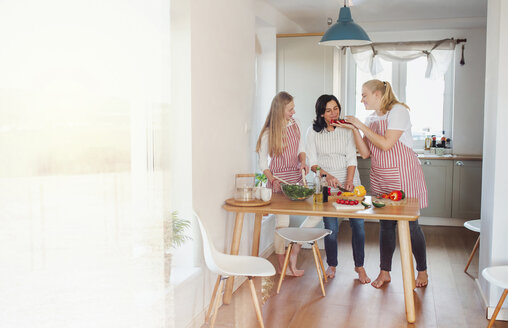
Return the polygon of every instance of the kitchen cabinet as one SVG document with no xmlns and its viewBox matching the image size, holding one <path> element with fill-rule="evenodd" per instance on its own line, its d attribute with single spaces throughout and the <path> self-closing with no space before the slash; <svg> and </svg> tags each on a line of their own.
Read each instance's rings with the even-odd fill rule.
<svg viewBox="0 0 508 328">
<path fill-rule="evenodd" d="M 370 158 L 364 159 L 358 158 L 358 165 L 357 167 L 359 172 L 360 178 L 360 180 L 362 184 L 366 189 L 368 194 L 372 194 L 370 192 L 370 172 L 371 160 Z"/>
<path fill-rule="evenodd" d="M 421 216 L 427 217 L 450 218 L 473 219 L 480 217 L 481 207 L 482 160 L 434 159 L 420 159 L 426 183 L 428 194 L 428 207 L 421 210 Z M 365 159 L 358 158 L 358 168 L 362 184 L 366 187 L 367 190 L 370 194 L 370 159 Z"/>
<path fill-rule="evenodd" d="M 480 218 L 481 208 L 482 173 L 482 161 L 454 160 L 453 175 L 453 192 L 452 213 L 452 217 L 472 219 L 476 219 Z"/>
<path fill-rule="evenodd" d="M 453 161 L 449 160 L 426 160 L 421 161 L 423 171 L 427 187 L 428 207 L 421 210 L 421 215 L 431 217 L 452 217 L 452 203 L 453 181 Z"/>
</svg>

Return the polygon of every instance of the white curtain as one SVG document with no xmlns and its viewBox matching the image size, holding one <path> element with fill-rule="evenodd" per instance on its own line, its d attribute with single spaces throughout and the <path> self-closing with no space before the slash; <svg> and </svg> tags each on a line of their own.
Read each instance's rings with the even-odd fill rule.
<svg viewBox="0 0 508 328">
<path fill-rule="evenodd" d="M 427 67 L 425 77 L 435 79 L 446 72 L 453 56 L 457 41 L 453 39 L 444 39 L 446 40 L 434 41 L 412 42 L 384 43 L 374 43 L 369 45 L 350 47 L 351 52 L 357 65 L 362 71 L 375 75 L 383 71 L 383 69 L 380 58 L 392 62 L 405 62 L 413 60 L 423 56 L 427 57 Z"/>
</svg>

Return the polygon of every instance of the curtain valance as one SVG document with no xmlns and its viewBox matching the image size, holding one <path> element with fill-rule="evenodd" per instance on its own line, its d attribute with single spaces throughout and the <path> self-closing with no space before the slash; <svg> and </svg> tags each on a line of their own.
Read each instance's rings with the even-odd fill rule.
<svg viewBox="0 0 508 328">
<path fill-rule="evenodd" d="M 457 40 L 452 38 L 436 41 L 395 42 L 385 43 L 374 43 L 367 45 L 350 47 L 351 52 L 356 63 L 360 69 L 373 75 L 380 73 L 383 69 L 380 58 L 392 62 L 407 62 L 425 56 L 427 59 L 427 67 L 425 77 L 434 79 L 446 72 L 453 57 L 454 51 L 457 43 L 467 41 L 462 39 Z"/>
</svg>

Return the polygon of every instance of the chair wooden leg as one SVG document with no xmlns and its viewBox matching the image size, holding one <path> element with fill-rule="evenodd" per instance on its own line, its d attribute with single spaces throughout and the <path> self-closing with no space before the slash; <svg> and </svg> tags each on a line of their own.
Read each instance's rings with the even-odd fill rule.
<svg viewBox="0 0 508 328">
<path fill-rule="evenodd" d="M 260 307 L 257 296 L 252 277 L 248 276 L 251 294 L 255 309 L 257 318 L 260 326 L 262 328 L 264 328 L 263 318 L 261 312 Z"/>
<path fill-rule="evenodd" d="M 322 259 L 317 242 L 312 246 L 315 246 L 316 248 L 317 253 L 321 269 L 325 283 L 327 283 L 327 278 L 324 267 Z"/>
<path fill-rule="evenodd" d="M 473 258 L 473 257 L 479 246 L 480 238 L 480 236 L 478 236 L 477 240 L 471 253 L 466 266 L 464 270 L 464 272 L 467 272 L 467 270 Z"/>
<path fill-rule="evenodd" d="M 215 300 L 213 315 L 211 320 L 210 327 L 211 328 L 215 327 L 214 326 L 218 310 L 220 299 L 220 297 L 216 297 Z M 218 294 L 220 295 L 222 291 L 222 290 L 226 283 L 228 279 L 229 278 L 222 279 L 221 277 L 221 279 L 218 290 Z"/>
<path fill-rule="evenodd" d="M 506 297 L 508 293 L 508 289 L 504 289 L 504 291 L 500 299 L 492 316 L 487 328 L 491 328 L 492 327 L 499 312 L 503 303 L 504 303 Z"/>
<path fill-rule="evenodd" d="M 282 271 L 280 277 L 277 289 L 277 293 L 278 295 L 282 284 L 283 279 L 284 279 L 289 261 L 289 259 L 293 243 L 290 243 L 288 246 L 286 253 L 286 254 Z"/>
<path fill-rule="evenodd" d="M 215 298 L 217 297 L 218 286 L 219 287 L 221 281 L 221 277 L 220 274 L 217 278 L 214 289 L 212 295 L 212 297 L 210 301 L 209 306 L 207 313 L 205 317 L 205 322 L 207 322 L 209 320 L 211 312 L 212 312 L 213 306 L 215 302 Z"/>
<path fill-rule="evenodd" d="M 326 295 L 324 288 L 323 280 L 321 275 L 319 262 L 318 257 L 318 255 L 316 251 L 315 243 L 314 242 L 312 246 L 314 258 L 317 272 L 323 296 L 327 296 Z"/>
</svg>

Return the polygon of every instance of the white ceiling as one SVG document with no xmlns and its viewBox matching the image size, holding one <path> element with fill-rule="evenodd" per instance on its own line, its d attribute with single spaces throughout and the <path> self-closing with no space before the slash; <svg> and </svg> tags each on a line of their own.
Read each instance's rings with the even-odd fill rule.
<svg viewBox="0 0 508 328">
<path fill-rule="evenodd" d="M 487 14 L 487 0 L 352 0 L 353 4 L 351 8 L 353 19 L 358 23 L 380 23 L 385 24 L 395 21 L 433 21 L 433 25 L 441 20 L 445 26 L 447 20 L 456 21 L 461 19 L 465 21 L 479 20 L 484 22 Z M 300 26 L 307 32 L 324 32 L 328 26 L 326 22 L 328 17 L 332 18 L 333 22 L 337 20 L 340 7 L 344 5 L 344 0 L 264 0 L 269 4 Z"/>
</svg>

